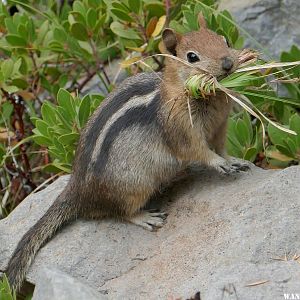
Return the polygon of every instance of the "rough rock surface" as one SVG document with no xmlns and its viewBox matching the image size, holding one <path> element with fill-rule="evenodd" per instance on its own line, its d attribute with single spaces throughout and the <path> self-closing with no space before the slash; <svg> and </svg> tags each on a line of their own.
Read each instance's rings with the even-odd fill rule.
<svg viewBox="0 0 300 300">
<path fill-rule="evenodd" d="M 299 24 L 300 4 L 300 0 L 249 0 L 245 1 L 237 0 L 221 0 L 220 9 L 226 9 L 233 14 L 238 24 L 249 33 L 269 52 L 271 57 L 277 59 L 282 51 L 290 50 L 291 46 L 294 44 L 300 46 L 300 29 Z M 247 42 L 247 46 L 251 46 L 257 49 L 259 48 L 248 39 Z"/>
<path fill-rule="evenodd" d="M 91 300 L 99 300 L 103 299 L 103 296 L 84 284 L 70 276 L 62 272 L 55 269 L 51 269 L 43 268 L 39 273 L 38 280 L 37 278 L 36 286 L 32 300 L 71 300 L 84 300 L 82 299 Z"/>
<path fill-rule="evenodd" d="M 166 225 L 157 232 L 148 232 L 134 225 L 112 221 L 91 221 L 79 220 L 60 231 L 39 253 L 27 277 L 28 281 L 35 283 L 38 278 L 38 272 L 42 267 L 59 269 L 97 290 L 107 299 L 166 299 L 170 296 L 187 298 L 200 290 L 204 300 L 233 299 L 251 300 L 256 299 L 284 299 L 283 293 L 300 293 L 300 263 L 294 259 L 300 252 L 300 220 L 299 216 L 300 204 L 300 166 L 294 166 L 281 171 L 265 170 L 254 167 L 248 173 L 224 178 L 211 170 L 200 170 L 192 172 L 188 178 L 174 185 L 163 198 L 164 208 L 169 214 Z M 46 189 L 29 197 L 7 218 L 0 222 L 0 271 L 4 270 L 9 258 L 21 237 L 41 216 L 65 185 L 69 177 L 62 177 Z M 265 281 L 265 283 L 253 286 L 246 285 Z"/>
</svg>

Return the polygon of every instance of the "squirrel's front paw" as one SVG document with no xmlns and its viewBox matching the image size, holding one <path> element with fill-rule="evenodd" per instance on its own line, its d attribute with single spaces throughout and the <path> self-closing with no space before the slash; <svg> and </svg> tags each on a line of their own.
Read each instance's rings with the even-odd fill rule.
<svg viewBox="0 0 300 300">
<path fill-rule="evenodd" d="M 251 163 L 248 161 L 246 161 L 232 157 L 229 158 L 229 163 L 235 168 L 236 168 L 237 171 L 241 171 L 245 172 L 250 170 L 251 168 Z"/>
<path fill-rule="evenodd" d="M 222 164 L 218 166 L 216 166 L 216 170 L 221 174 L 224 175 L 228 175 L 233 174 L 239 172 L 239 170 L 236 166 L 226 163 L 227 164 Z"/>
<path fill-rule="evenodd" d="M 235 168 L 237 172 L 243 171 L 244 172 L 248 171 L 249 169 L 250 171 L 250 165 L 247 163 L 234 162 L 230 165 Z"/>
<path fill-rule="evenodd" d="M 234 161 L 232 162 L 225 159 L 219 159 L 216 161 L 212 162 L 211 166 L 217 170 L 220 174 L 224 175 L 228 175 L 243 171 L 248 171 L 250 168 L 249 164 L 237 161 Z"/>
</svg>

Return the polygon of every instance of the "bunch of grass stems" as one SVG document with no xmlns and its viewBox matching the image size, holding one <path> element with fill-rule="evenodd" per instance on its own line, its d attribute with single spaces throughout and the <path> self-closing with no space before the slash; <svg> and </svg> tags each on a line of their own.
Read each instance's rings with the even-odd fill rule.
<svg viewBox="0 0 300 300">
<path fill-rule="evenodd" d="M 240 60 L 242 62 L 236 71 L 223 79 L 219 81 L 212 75 L 203 71 L 188 78 L 185 84 L 188 94 L 193 97 L 202 101 L 216 95 L 216 91 L 222 91 L 230 98 L 241 106 L 260 121 L 262 125 L 263 135 L 263 140 L 265 140 L 265 127 L 263 121 L 263 119 L 279 129 L 290 134 L 297 135 L 294 131 L 286 128 L 274 122 L 267 117 L 247 99 L 247 95 L 255 96 L 266 100 L 277 101 L 284 103 L 298 105 L 299 107 L 299 103 L 286 99 L 275 96 L 270 96 L 270 86 L 264 79 L 262 85 L 260 80 L 270 76 L 281 76 L 278 80 L 279 83 L 285 80 L 286 76 L 285 74 L 286 70 L 278 70 L 278 68 L 289 67 L 294 67 L 300 64 L 300 61 L 279 63 L 259 63 L 254 65 L 257 59 L 256 53 L 250 50 L 246 50 L 241 53 Z M 299 79 L 288 79 L 289 82 L 294 81 Z M 261 70 L 267 70 L 264 74 Z M 271 81 L 276 83 L 276 79 Z"/>
<path fill-rule="evenodd" d="M 195 98 L 201 101 L 205 101 L 216 94 L 217 91 L 224 92 L 227 96 L 238 104 L 261 122 L 263 135 L 263 141 L 265 141 L 265 126 L 263 120 L 267 121 L 277 128 L 290 134 L 297 135 L 295 132 L 276 123 L 267 117 L 256 107 L 251 103 L 247 96 L 256 96 L 265 100 L 276 101 L 300 107 L 299 102 L 288 99 L 270 95 L 270 91 L 274 91 L 269 84 L 271 82 L 283 82 L 294 83 L 299 81 L 299 78 L 289 78 L 284 67 L 292 68 L 296 66 L 300 65 L 300 61 L 290 62 L 283 62 L 265 63 L 257 60 L 258 56 L 258 52 L 248 49 L 244 49 L 239 56 L 239 66 L 237 70 L 228 76 L 218 81 L 216 77 L 211 74 L 206 70 L 196 67 L 192 64 L 184 60 L 169 54 L 157 54 L 133 61 L 129 60 L 130 63 L 122 65 L 126 67 L 133 64 L 140 63 L 153 70 L 145 61 L 146 59 L 159 56 L 170 58 L 190 67 L 194 74 L 187 79 L 185 83 L 185 92 L 188 96 L 187 105 L 190 114 L 191 126 L 193 126 L 192 118 L 189 101 L 189 98 Z M 262 85 L 261 80 L 271 76 L 277 79 L 268 82 L 264 80 Z"/>
</svg>

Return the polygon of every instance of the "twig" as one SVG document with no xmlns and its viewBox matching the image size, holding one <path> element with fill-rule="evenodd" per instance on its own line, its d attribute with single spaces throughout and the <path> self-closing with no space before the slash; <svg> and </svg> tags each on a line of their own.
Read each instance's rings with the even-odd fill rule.
<svg viewBox="0 0 300 300">
<path fill-rule="evenodd" d="M 85 79 L 81 82 L 77 88 L 78 91 L 80 92 L 89 81 L 95 76 L 97 72 L 95 71 L 91 71 L 93 72 L 88 73 Z"/>
<path fill-rule="evenodd" d="M 161 70 L 163 68 L 163 64 L 155 57 L 153 57 L 153 59 L 158 65 L 159 66 L 157 70 L 156 69 L 157 72 Z"/>
<path fill-rule="evenodd" d="M 36 193 L 38 191 L 48 183 L 54 179 L 54 178 L 58 177 L 64 173 L 62 172 L 55 174 L 46 180 L 32 191 L 29 195 Z"/>
<path fill-rule="evenodd" d="M 2 89 L 2 91 L 6 98 L 13 104 L 15 113 L 14 117 L 12 121 L 12 125 L 14 129 L 16 136 L 17 141 L 20 142 L 25 136 L 25 128 L 23 120 L 24 106 L 22 97 L 21 97 L 17 95 L 12 95 Z M 18 171 L 21 176 L 26 179 L 28 185 L 33 189 L 36 187 L 31 178 L 31 169 L 25 146 L 26 145 L 22 144 L 20 146 L 21 155 L 24 167 L 24 172 L 16 163 L 16 168 L 18 168 Z"/>
<path fill-rule="evenodd" d="M 165 26 L 168 27 L 170 20 L 170 15 L 171 1 L 169 0 L 165 0 L 165 4 L 166 16 L 166 21 Z"/>
<path fill-rule="evenodd" d="M 132 14 L 135 19 L 136 22 L 138 26 L 138 28 L 142 34 L 142 37 L 145 43 L 149 42 L 148 41 L 148 39 L 147 35 L 146 30 L 141 21 L 139 15 L 138 15 L 135 13 Z"/>
<path fill-rule="evenodd" d="M 261 280 L 263 281 L 259 281 L 245 285 L 245 287 L 251 287 L 264 284 L 270 281 L 268 280 Z"/>
<path fill-rule="evenodd" d="M 94 40 L 90 40 L 89 42 L 92 49 L 93 55 L 95 59 L 96 63 L 96 72 L 97 74 L 97 70 L 100 69 L 104 76 L 109 86 L 110 84 L 110 80 L 105 70 L 103 65 L 100 61 L 98 56 L 96 47 L 93 41 Z M 107 91 L 109 91 L 108 88 Z"/>
</svg>

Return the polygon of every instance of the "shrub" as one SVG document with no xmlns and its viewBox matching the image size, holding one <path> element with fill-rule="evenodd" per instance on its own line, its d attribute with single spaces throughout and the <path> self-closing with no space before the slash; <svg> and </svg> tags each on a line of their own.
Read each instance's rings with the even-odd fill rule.
<svg viewBox="0 0 300 300">
<path fill-rule="evenodd" d="M 47 146 L 51 159 L 51 163 L 46 166 L 46 171 L 56 172 L 58 171 L 71 172 L 71 166 L 74 156 L 76 145 L 79 138 L 79 134 L 81 129 L 85 124 L 91 114 L 100 104 L 104 97 L 100 95 L 87 95 L 81 99 L 78 97 L 74 97 L 67 91 L 63 89 L 60 89 L 57 96 L 58 105 L 55 106 L 49 102 L 44 103 L 41 110 L 42 118 L 32 118 L 36 127 L 33 131 L 34 134 L 33 139 L 38 145 Z"/>
</svg>

